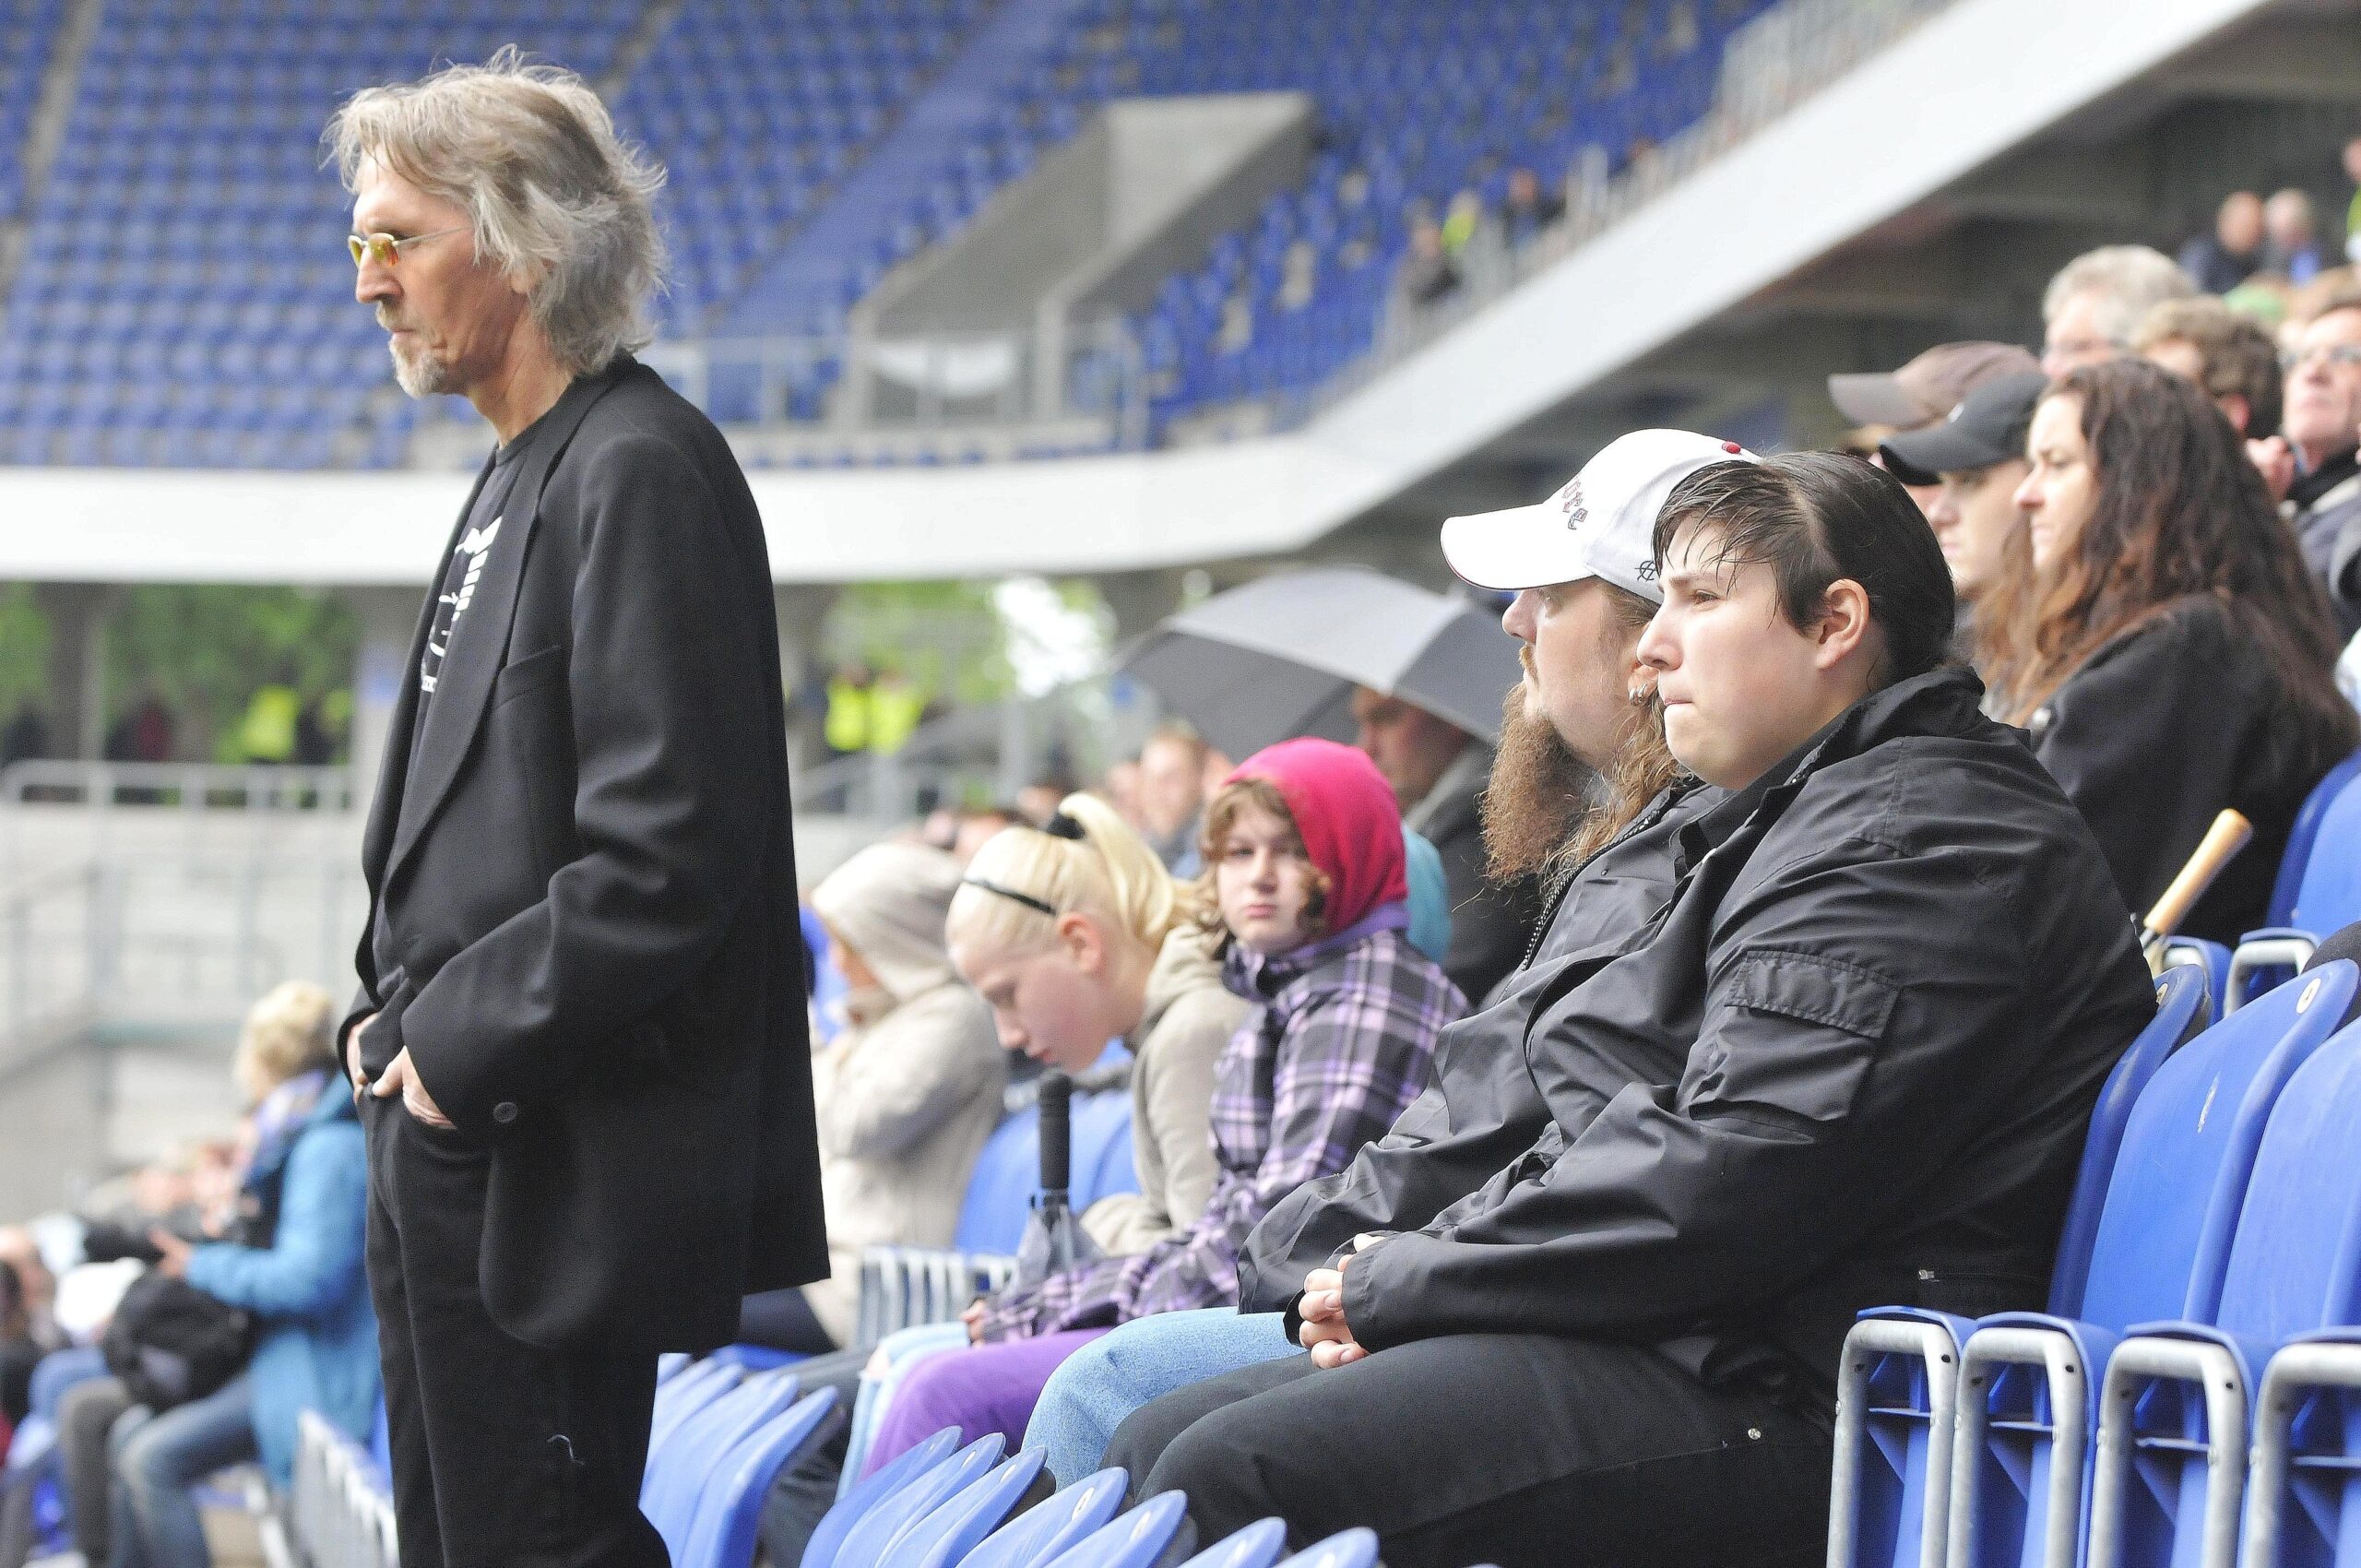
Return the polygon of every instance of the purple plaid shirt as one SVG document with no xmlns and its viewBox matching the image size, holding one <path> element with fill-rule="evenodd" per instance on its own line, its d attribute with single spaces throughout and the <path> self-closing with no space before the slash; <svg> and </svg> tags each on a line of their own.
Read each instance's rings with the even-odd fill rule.
<svg viewBox="0 0 2361 1568">
<path fill-rule="evenodd" d="M 1465 1000 L 1436 964 L 1410 946 L 1404 905 L 1385 904 L 1351 929 L 1289 953 L 1264 957 L 1232 944 L 1225 960 L 1225 984 L 1264 1007 L 1233 1037 L 1217 1063 L 1210 1119 L 1218 1174 L 1204 1212 L 1187 1231 L 1133 1256 L 1107 1259 L 1024 1289 L 1005 1290 L 986 1302 L 980 1337 L 994 1340 L 1116 1324 L 1154 1313 L 1235 1302 L 1237 1257 L 1249 1233 L 1274 1204 L 1305 1182 L 1344 1169 L 1364 1145 L 1381 1137 L 1430 1080 L 1438 1035 L 1465 1011 Z"/>
</svg>

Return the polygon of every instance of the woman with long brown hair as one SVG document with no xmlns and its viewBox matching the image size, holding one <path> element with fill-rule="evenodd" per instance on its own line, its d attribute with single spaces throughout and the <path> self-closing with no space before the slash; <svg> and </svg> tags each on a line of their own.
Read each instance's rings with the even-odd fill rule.
<svg viewBox="0 0 2361 1568">
<path fill-rule="evenodd" d="M 2270 889 L 2296 810 L 2318 779 L 2361 740 L 2361 725 L 2332 685 L 2336 645 L 2326 605 L 2233 428 L 2199 388 L 2145 362 L 2120 360 L 2064 374 L 2043 396 L 2027 437 L 2031 471 L 2017 493 L 2031 540 L 2031 575 L 1981 623 L 1978 662 L 1991 683 L 1990 710 L 2031 731 L 2038 756 L 2092 825 L 2129 905 L 2144 909 L 2165 888 L 2222 808 L 2236 808 L 2254 823 L 2255 838 L 2189 915 L 2184 932 L 2226 942 L 2263 923 Z"/>
</svg>

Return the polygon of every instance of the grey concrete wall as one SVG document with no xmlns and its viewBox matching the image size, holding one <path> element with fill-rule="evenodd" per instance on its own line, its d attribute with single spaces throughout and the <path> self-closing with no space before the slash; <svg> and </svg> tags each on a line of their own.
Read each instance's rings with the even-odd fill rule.
<svg viewBox="0 0 2361 1568">
<path fill-rule="evenodd" d="M 1106 106 L 1075 139 L 1048 155 L 1031 174 L 1003 191 L 962 234 L 916 258 L 884 282 L 861 312 L 878 338 L 905 339 L 937 333 L 1030 329 L 1045 303 L 1062 311 L 1077 300 L 1134 307 L 1166 276 L 1198 260 L 1215 235 L 1251 218 L 1271 193 L 1299 178 L 1309 156 L 1312 122 L 1311 101 L 1296 93 L 1261 93 L 1132 100 Z"/>
</svg>

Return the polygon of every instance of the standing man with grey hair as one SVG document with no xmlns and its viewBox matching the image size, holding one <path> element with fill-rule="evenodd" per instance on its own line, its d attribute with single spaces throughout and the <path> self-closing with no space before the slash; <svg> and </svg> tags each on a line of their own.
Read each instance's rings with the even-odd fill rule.
<svg viewBox="0 0 2361 1568">
<path fill-rule="evenodd" d="M 408 393 L 466 396 L 499 438 L 454 531 L 419 627 L 363 844 L 372 915 L 357 957 L 362 991 L 342 1036 L 370 1139 L 369 1274 L 380 1320 L 401 1557 L 404 1565 L 663 1565 L 666 1549 L 636 1508 L 660 1350 L 712 1348 L 733 1336 L 742 1296 L 825 1277 L 785 761 L 783 693 L 764 531 L 744 479 L 718 430 L 633 357 L 662 258 L 649 202 L 662 177 L 618 142 L 604 107 L 576 76 L 502 56 L 354 96 L 327 132 L 354 203 L 356 295 L 389 331 L 396 377 Z"/>
<path fill-rule="evenodd" d="M 2098 363 L 2131 353 L 2135 336 L 2151 311 L 2164 301 L 2191 297 L 2200 291 L 2187 272 L 2163 254 L 2144 245 L 2103 246 L 2074 257 L 2050 279 L 2044 295 L 2045 343 L 2040 367 L 2054 377 L 2086 365 Z"/>
</svg>

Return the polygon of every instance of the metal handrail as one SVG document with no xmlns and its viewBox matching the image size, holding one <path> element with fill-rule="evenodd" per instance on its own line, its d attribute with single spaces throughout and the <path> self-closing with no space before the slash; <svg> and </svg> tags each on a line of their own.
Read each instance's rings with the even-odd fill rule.
<svg viewBox="0 0 2361 1568">
<path fill-rule="evenodd" d="M 350 811 L 356 803 L 354 771 L 350 767 L 252 764 L 147 763 L 29 758 L 0 768 L 0 805 L 71 802 L 101 812 L 121 807 L 171 806 L 188 811 Z"/>
</svg>

